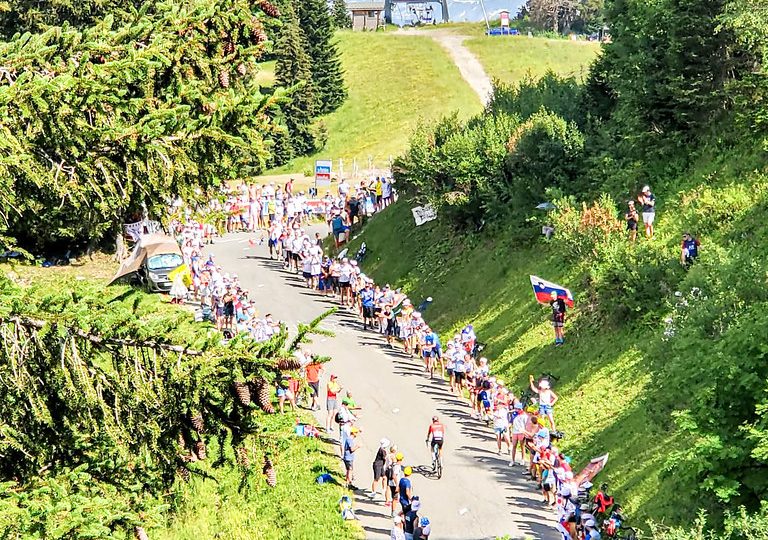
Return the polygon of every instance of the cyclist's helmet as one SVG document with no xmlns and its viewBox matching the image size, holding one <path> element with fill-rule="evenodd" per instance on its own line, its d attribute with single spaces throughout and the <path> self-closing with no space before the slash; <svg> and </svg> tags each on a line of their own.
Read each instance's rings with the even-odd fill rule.
<svg viewBox="0 0 768 540">
<path fill-rule="evenodd" d="M 433 422 L 438 422 L 438 415 L 437 417 L 436 415 L 432 417 L 432 422 L 435 423 Z"/>
</svg>

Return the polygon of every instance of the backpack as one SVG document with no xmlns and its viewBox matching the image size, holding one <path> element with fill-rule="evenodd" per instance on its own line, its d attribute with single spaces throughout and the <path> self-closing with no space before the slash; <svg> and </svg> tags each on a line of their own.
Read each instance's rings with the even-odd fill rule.
<svg viewBox="0 0 768 540">
<path fill-rule="evenodd" d="M 342 415 L 341 412 L 337 412 L 334 418 L 335 422 L 338 424 L 344 423 L 343 422 L 344 420 Z"/>
</svg>

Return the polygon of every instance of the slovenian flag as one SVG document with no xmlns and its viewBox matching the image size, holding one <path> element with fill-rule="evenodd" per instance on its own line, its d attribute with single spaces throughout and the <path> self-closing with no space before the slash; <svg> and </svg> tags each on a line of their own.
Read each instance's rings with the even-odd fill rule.
<svg viewBox="0 0 768 540">
<path fill-rule="evenodd" d="M 553 291 L 557 292 L 558 298 L 563 299 L 568 306 L 572 308 L 574 306 L 574 302 L 572 294 L 570 290 L 566 288 L 551 282 L 542 279 L 537 276 L 531 275 L 530 278 L 535 297 L 539 303 L 548 304 L 552 300 L 551 295 Z"/>
</svg>

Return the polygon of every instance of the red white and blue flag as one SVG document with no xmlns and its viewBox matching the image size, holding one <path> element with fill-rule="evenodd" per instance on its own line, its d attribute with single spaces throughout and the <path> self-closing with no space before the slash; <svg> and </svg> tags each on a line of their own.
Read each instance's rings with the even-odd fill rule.
<svg viewBox="0 0 768 540">
<path fill-rule="evenodd" d="M 553 300 L 551 295 L 554 290 L 557 293 L 558 297 L 564 300 L 567 306 L 572 308 L 574 305 L 574 301 L 573 296 L 570 290 L 557 284 L 550 282 L 539 277 L 530 274 L 530 278 L 536 300 L 542 304 L 548 304 Z"/>
</svg>

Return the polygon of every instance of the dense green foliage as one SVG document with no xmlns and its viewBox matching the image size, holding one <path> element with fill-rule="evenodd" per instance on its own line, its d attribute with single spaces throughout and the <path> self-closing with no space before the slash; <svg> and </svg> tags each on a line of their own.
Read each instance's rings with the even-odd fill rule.
<svg viewBox="0 0 768 540">
<path fill-rule="evenodd" d="M 320 317 L 308 325 L 300 325 L 297 336 L 288 341 L 287 328 L 267 342 L 258 343 L 239 337 L 222 346 L 217 330 L 193 323 L 190 313 L 160 303 L 158 298 L 125 288 L 104 290 L 102 283 L 68 281 L 23 287 L 4 277 L 0 283 L 0 330 L 5 345 L 0 353 L 0 404 L 2 420 L 0 447 L 5 458 L 0 470 L 4 479 L 13 479 L 19 485 L 5 492 L 0 507 L 0 525 L 25 537 L 74 538 L 103 537 L 157 520 L 174 500 L 164 497 L 168 490 L 190 474 L 215 478 L 222 466 L 225 471 L 240 465 L 244 487 L 260 474 L 250 463 L 277 447 L 261 423 L 262 411 L 271 412 L 272 381 L 283 372 L 300 368 L 291 354 L 297 345 L 319 330 Z M 59 516 L 62 505 L 78 508 L 78 512 Z"/>
<path fill-rule="evenodd" d="M 326 8 L 321 19 L 309 14 L 307 24 L 316 28 L 311 39 L 297 46 L 305 56 L 305 70 L 283 70 L 279 89 L 261 89 L 256 73 L 275 38 L 285 43 L 297 29 L 295 21 L 282 27 L 279 10 L 267 0 L 251 3 L 243 0 L 136 2 L 117 2 L 52 3 L 10 2 L 3 7 L 0 24 L 9 40 L 0 44 L 0 102 L 3 106 L 3 141 L 0 145 L 0 235 L 3 245 L 17 243 L 36 251 L 64 250 L 75 245 L 96 245 L 145 204 L 154 215 L 169 198 L 219 186 L 227 180 L 257 174 L 288 159 L 317 150 L 324 144 L 324 132 L 314 122 L 315 116 L 339 106 L 345 96 L 337 49 L 330 45 L 330 16 Z"/>
<path fill-rule="evenodd" d="M 310 153 L 320 147 L 313 119 L 318 109 L 318 101 L 312 81 L 311 64 L 312 60 L 307 51 L 308 45 L 306 36 L 299 26 L 299 20 L 292 5 L 288 4 L 283 11 L 284 26 L 275 48 L 276 63 L 275 78 L 277 84 L 290 89 L 292 98 L 291 102 L 284 107 L 285 118 L 290 136 L 290 149 L 285 156 L 289 158 L 296 154 Z"/>
<path fill-rule="evenodd" d="M 336 28 L 342 29 L 351 28 L 352 24 L 352 19 L 345 0 L 333 0 L 332 9 L 332 20 Z"/>
<path fill-rule="evenodd" d="M 334 36 L 334 26 L 327 0 L 302 0 L 296 3 L 296 8 L 301 25 L 301 29 L 306 36 L 307 52 L 311 60 L 310 67 L 311 81 L 317 101 L 318 111 L 322 114 L 326 114 L 338 109 L 347 97 L 347 92 L 344 84 L 343 73 L 337 45 Z"/>
<path fill-rule="evenodd" d="M 604 23 L 604 8 L 605 0 L 528 0 L 518 15 L 519 19 L 529 22 L 533 28 L 556 33 L 585 32 L 593 32 L 601 29 Z"/>
<path fill-rule="evenodd" d="M 576 434 L 563 445 L 583 458 L 602 451 L 612 452 L 607 474 L 635 514 L 684 524 L 698 506 L 710 513 L 712 523 L 731 538 L 763 538 L 738 511 L 757 512 L 768 497 L 768 416 L 765 354 L 765 250 L 768 170 L 766 114 L 768 11 L 758 2 L 665 1 L 652 3 L 616 0 L 606 3 L 613 39 L 593 66 L 586 83 L 553 77 L 522 83 L 515 88 L 500 87 L 484 114 L 464 123 L 448 118 L 417 131 L 396 172 L 400 188 L 413 198 L 433 202 L 443 217 L 439 230 L 452 227 L 464 233 L 461 247 L 447 241 L 435 248 L 436 259 L 426 265 L 398 262 L 415 294 L 438 296 L 444 279 L 468 301 L 464 312 L 439 316 L 448 331 L 471 316 L 492 342 L 489 353 L 501 356 L 505 378 L 523 379 L 527 370 L 556 368 L 562 375 L 564 425 Z M 544 275 L 575 288 L 579 308 L 571 330 L 571 344 L 559 355 L 544 349 L 545 333 L 530 328 L 531 312 L 517 306 L 530 298 L 526 273 Z M 637 243 L 627 242 L 623 212 L 643 184 L 651 184 L 659 203 L 655 238 L 643 239 L 642 223 Z M 502 117 L 528 131 L 501 131 L 483 145 L 493 151 L 489 172 L 475 167 L 478 146 L 466 142 L 483 126 L 487 132 Z M 702 241 L 702 255 L 689 271 L 680 264 L 680 234 L 688 230 Z M 495 302 L 486 302 L 471 281 L 464 285 L 465 273 L 494 290 Z M 544 222 L 555 226 L 553 240 L 531 242 Z M 465 229 L 485 221 L 495 245 Z M 432 245 L 432 231 L 414 231 L 415 245 Z M 547 214 L 532 207 L 546 199 L 558 207 Z M 689 538 L 680 531 L 659 531 L 659 538 Z M 373 250 L 382 251 L 371 236 L 364 239 Z M 732 508 L 736 517 L 725 519 L 724 508 Z"/>
</svg>

